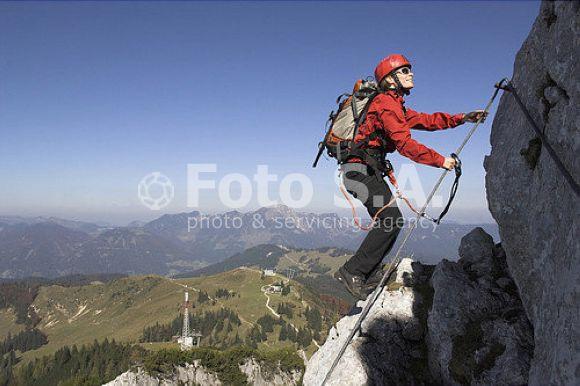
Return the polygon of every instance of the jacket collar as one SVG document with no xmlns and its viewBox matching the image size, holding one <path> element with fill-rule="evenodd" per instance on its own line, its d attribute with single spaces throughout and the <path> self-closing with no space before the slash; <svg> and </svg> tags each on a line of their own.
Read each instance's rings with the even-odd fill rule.
<svg viewBox="0 0 580 386">
<path fill-rule="evenodd" d="M 394 90 L 388 90 L 384 92 L 386 95 L 390 95 L 391 96 L 396 100 L 402 104 L 406 103 L 405 102 L 404 97 L 398 93 Z"/>
</svg>

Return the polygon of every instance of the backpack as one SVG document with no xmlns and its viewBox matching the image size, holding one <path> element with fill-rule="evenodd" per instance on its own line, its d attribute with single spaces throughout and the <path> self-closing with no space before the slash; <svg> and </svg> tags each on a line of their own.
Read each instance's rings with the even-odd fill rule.
<svg viewBox="0 0 580 386">
<path fill-rule="evenodd" d="M 346 93 L 339 96 L 336 101 L 338 107 L 336 112 L 332 111 L 329 115 L 326 125 L 327 129 L 325 136 L 318 146 L 318 153 L 312 167 L 316 167 L 322 153 L 326 150 L 329 156 L 336 159 L 339 164 L 346 162 L 348 158 L 354 155 L 354 139 L 357 133 L 358 127 L 364 122 L 369 107 L 372 101 L 380 92 L 377 83 L 372 80 L 362 80 L 358 79 L 355 84 L 351 94 Z"/>
</svg>

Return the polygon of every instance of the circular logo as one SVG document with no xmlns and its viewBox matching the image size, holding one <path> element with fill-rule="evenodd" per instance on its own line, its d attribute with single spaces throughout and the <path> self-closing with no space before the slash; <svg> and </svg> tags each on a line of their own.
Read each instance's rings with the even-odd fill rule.
<svg viewBox="0 0 580 386">
<path fill-rule="evenodd" d="M 142 204 L 152 210 L 159 210 L 167 206 L 174 198 L 174 185 L 168 177 L 158 172 L 153 172 L 143 177 L 138 186 L 138 197 Z"/>
</svg>

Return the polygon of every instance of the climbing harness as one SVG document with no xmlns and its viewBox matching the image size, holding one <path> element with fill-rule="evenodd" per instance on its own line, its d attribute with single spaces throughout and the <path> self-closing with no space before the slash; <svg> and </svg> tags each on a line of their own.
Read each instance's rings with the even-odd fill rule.
<svg viewBox="0 0 580 386">
<path fill-rule="evenodd" d="M 560 171 L 568 182 L 576 195 L 580 197 L 580 186 L 573 178 L 570 172 L 565 167 L 553 148 L 548 141 L 546 137 L 535 122 L 519 96 L 512 81 L 506 78 L 494 86 L 498 89 L 501 89 L 505 91 L 510 92 L 515 99 L 517 103 L 535 132 L 540 138 L 542 143 Z"/>
<path fill-rule="evenodd" d="M 359 330 L 363 321 L 378 298 L 385 284 L 393 273 L 397 268 L 401 259 L 401 253 L 421 217 L 426 217 L 422 215 L 440 187 L 449 170 L 444 170 L 429 195 L 421 210 L 415 212 L 416 216 L 415 221 L 410 223 L 405 235 L 388 269 L 383 276 L 380 282 L 371 294 L 356 323 L 346 340 L 341 347 L 338 354 L 334 360 L 321 385 L 324 386 L 329 379 L 350 343 Z M 481 122 L 483 118 L 487 114 L 501 87 L 508 79 L 504 79 L 495 85 L 496 89 L 484 110 L 484 113 L 472 127 L 454 154 L 457 158 Z M 456 174 L 456 182 L 452 190 L 451 196 L 454 197 L 457 188 L 458 178 Z M 450 204 L 448 204 L 439 219 L 444 215 Z"/>
<path fill-rule="evenodd" d="M 369 226 L 365 226 L 361 224 L 356 214 L 356 210 L 354 204 L 353 204 L 343 183 L 341 183 L 340 188 L 341 191 L 348 202 L 351 208 L 353 219 L 356 226 L 362 230 L 367 231 L 372 229 L 382 211 L 391 206 L 396 200 L 398 196 L 392 198 L 387 204 L 380 208 L 377 212 L 373 217 Z M 341 178 L 341 172 L 339 172 L 339 178 Z"/>
<path fill-rule="evenodd" d="M 452 185 L 448 202 L 438 217 L 434 218 L 430 216 L 424 211 L 419 211 L 415 208 L 407 197 L 403 195 L 396 180 L 393 169 L 388 160 L 386 161 L 388 164 L 386 176 L 395 189 L 395 196 L 385 205 L 379 209 L 373 217 L 369 226 L 365 226 L 361 224 L 356 214 L 356 210 L 343 183 L 340 184 L 340 190 L 350 205 L 355 225 L 362 230 L 367 231 L 371 230 L 376 222 L 381 212 L 392 205 L 396 200 L 398 198 L 405 202 L 412 212 L 419 216 L 434 222 L 435 224 L 439 225 L 443 217 L 447 214 L 456 194 L 458 188 L 459 180 L 462 174 L 461 161 L 454 152 L 450 156 L 455 159 L 456 165 L 454 169 L 455 173 L 455 179 Z M 342 182 L 341 174 L 343 173 L 339 171 L 339 178 Z"/>
</svg>

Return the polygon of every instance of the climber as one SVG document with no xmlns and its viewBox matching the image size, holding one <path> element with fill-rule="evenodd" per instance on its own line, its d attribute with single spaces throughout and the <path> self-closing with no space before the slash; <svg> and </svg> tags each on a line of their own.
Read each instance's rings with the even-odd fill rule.
<svg viewBox="0 0 580 386">
<path fill-rule="evenodd" d="M 404 156 L 418 163 L 451 170 L 456 166 L 456 159 L 452 157 L 445 157 L 411 138 L 410 129 L 432 131 L 455 127 L 466 122 L 484 121 L 487 113 L 482 110 L 452 115 L 440 112 L 429 114 L 416 112 L 404 106 L 404 96 L 409 94 L 414 85 L 410 62 L 402 55 L 395 54 L 386 57 L 375 68 L 375 78 L 381 93 L 373 99 L 369 107 L 366 119 L 360 125 L 353 142 L 355 146 L 377 161 L 371 165 L 355 155 L 341 165 L 344 184 L 348 192 L 362 202 L 372 217 L 392 199 L 392 193 L 383 179 L 387 169 L 386 154 L 396 150 Z M 394 244 L 398 234 L 403 225 L 403 218 L 395 202 L 394 203 L 380 212 L 376 222 L 354 255 L 334 274 L 335 278 L 343 283 L 351 294 L 360 299 L 365 299 L 372 292 L 383 276 L 382 261 Z"/>
</svg>

